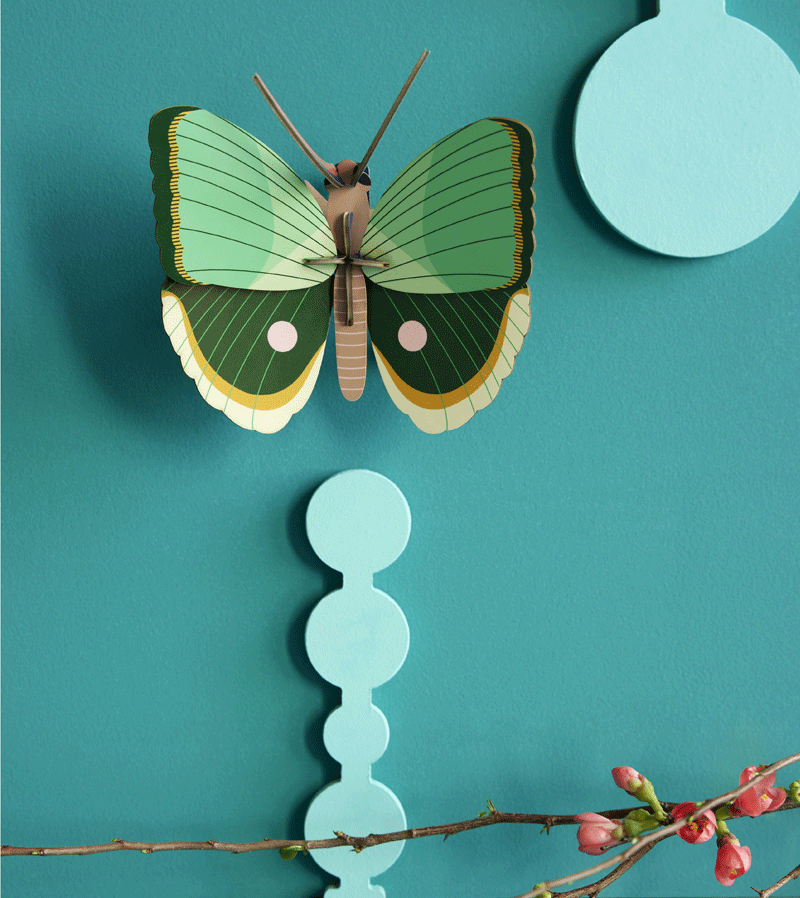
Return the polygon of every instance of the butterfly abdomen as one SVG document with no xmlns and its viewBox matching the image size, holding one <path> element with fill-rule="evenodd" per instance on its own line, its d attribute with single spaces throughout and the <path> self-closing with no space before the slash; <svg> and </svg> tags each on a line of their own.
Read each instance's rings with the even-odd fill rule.
<svg viewBox="0 0 800 898">
<path fill-rule="evenodd" d="M 346 266 L 338 265 L 335 272 L 333 290 L 333 309 L 339 384 L 344 397 L 350 401 L 358 400 L 363 392 L 366 376 L 367 320 L 367 296 L 365 279 L 361 267 L 354 265 L 350 266 L 352 274 L 353 323 L 347 324 Z"/>
</svg>

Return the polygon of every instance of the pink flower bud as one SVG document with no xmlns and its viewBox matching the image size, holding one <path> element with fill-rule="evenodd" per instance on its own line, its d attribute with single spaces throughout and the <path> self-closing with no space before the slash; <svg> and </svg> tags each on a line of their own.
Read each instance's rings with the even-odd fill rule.
<svg viewBox="0 0 800 898">
<path fill-rule="evenodd" d="M 666 820 L 666 814 L 656 796 L 652 783 L 635 769 L 628 766 L 612 768 L 612 775 L 617 785 L 631 795 L 642 801 L 646 802 L 650 805 L 657 820 L 662 821 Z"/>
<path fill-rule="evenodd" d="M 618 845 L 625 836 L 624 828 L 620 821 L 615 821 L 598 814 L 589 812 L 577 815 L 573 818 L 580 823 L 577 833 L 580 851 L 592 855 L 600 855 L 613 846 Z"/>
<path fill-rule="evenodd" d="M 708 841 L 714 835 L 716 827 L 716 818 L 712 810 L 707 810 L 695 820 L 687 824 L 678 830 L 678 834 L 683 840 L 692 844 L 698 844 Z M 689 816 L 697 810 L 697 806 L 692 802 L 683 802 L 674 807 L 671 812 L 672 816 L 676 822 L 681 818 Z"/>
<path fill-rule="evenodd" d="M 743 793 L 734 801 L 733 806 L 734 815 L 756 817 L 768 810 L 774 810 L 780 807 L 786 799 L 786 793 L 783 789 L 774 787 L 776 774 L 772 773 Z M 743 785 L 757 775 L 764 767 L 748 766 L 741 772 L 739 784 Z"/>
<path fill-rule="evenodd" d="M 731 886 L 735 880 L 749 870 L 751 863 L 751 853 L 749 848 L 740 846 L 738 839 L 732 835 L 725 835 L 718 842 L 718 849 L 715 868 L 715 876 L 722 885 Z"/>
<path fill-rule="evenodd" d="M 617 786 L 634 796 L 644 783 L 645 779 L 640 773 L 633 768 L 628 766 L 617 767 L 612 769 L 612 775 Z"/>
</svg>

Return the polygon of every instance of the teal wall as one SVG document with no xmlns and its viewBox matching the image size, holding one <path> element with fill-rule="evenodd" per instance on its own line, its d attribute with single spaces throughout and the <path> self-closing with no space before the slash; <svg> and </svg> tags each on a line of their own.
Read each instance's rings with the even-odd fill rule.
<svg viewBox="0 0 800 898">
<path fill-rule="evenodd" d="M 3 842 L 25 845 L 84 844 L 120 837 L 141 840 L 298 838 L 309 799 L 337 771 L 321 745 L 321 724 L 338 699 L 305 658 L 302 633 L 311 608 L 338 580 L 313 554 L 302 527 L 309 495 L 326 477 L 345 468 L 368 467 L 394 480 L 409 500 L 414 525 L 407 550 L 375 583 L 401 603 L 410 624 L 412 649 L 398 676 L 373 694 L 392 727 L 389 748 L 373 772 L 401 798 L 411 826 L 474 817 L 490 798 L 501 810 L 573 813 L 624 805 L 609 768 L 627 763 L 650 775 L 667 801 L 702 797 L 729 789 L 745 765 L 770 762 L 798 750 L 797 672 L 800 464 L 800 202 L 761 239 L 729 255 L 692 261 L 655 256 L 628 243 L 601 220 L 580 188 L 571 155 L 571 123 L 578 92 L 592 64 L 613 39 L 656 11 L 654 3 L 545 0 L 379 4 L 192 3 L 178 0 L 33 4 L 6 0 L 3 25 Z M 259 71 L 312 145 L 336 160 L 363 152 L 411 66 L 425 46 L 432 53 L 371 163 L 374 201 L 403 165 L 434 140 L 484 115 L 507 115 L 529 123 L 538 142 L 532 330 L 498 401 L 459 431 L 425 436 L 393 407 L 371 362 L 364 398 L 351 406 L 339 393 L 330 352 L 309 405 L 275 436 L 245 432 L 202 401 L 162 331 L 147 135 L 148 118 L 161 107 L 186 103 L 211 109 L 261 137 L 308 179 L 316 176 L 249 80 Z M 276 854 L 171 853 L 5 860 L 3 896 L 312 897 L 326 880 L 310 859 L 282 862 Z M 380 881 L 391 898 L 505 898 L 586 865 L 570 827 L 545 835 L 522 825 L 412 843 Z M 753 853 L 752 872 L 730 890 L 716 884 L 713 848 L 669 841 L 615 885 L 615 896 L 743 896 L 771 884 L 798 862 L 797 821 L 782 814 L 734 827 Z M 800 63 L 800 20 L 796 0 L 728 0 L 728 10 L 769 34 Z"/>
</svg>

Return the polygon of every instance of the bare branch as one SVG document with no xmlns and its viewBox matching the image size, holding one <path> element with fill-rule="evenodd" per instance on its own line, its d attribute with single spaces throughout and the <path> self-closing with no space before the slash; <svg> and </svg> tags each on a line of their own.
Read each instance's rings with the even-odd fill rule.
<svg viewBox="0 0 800 898">
<path fill-rule="evenodd" d="M 619 865 L 607 875 L 589 887 L 580 887 L 567 892 L 555 893 L 558 898 L 583 898 L 583 896 L 589 896 L 593 898 L 603 889 L 619 878 L 655 846 L 655 843 L 650 843 L 634 856 Z"/>
<path fill-rule="evenodd" d="M 235 854 L 264 850 L 277 850 L 299 846 L 310 848 L 324 848 L 341 846 L 346 844 L 343 840 L 336 838 L 325 840 L 308 841 L 288 840 L 264 840 L 247 843 L 233 843 L 211 840 L 198 842 L 178 841 L 159 843 L 140 842 L 114 838 L 111 842 L 97 845 L 31 848 L 2 845 L 2 856 L 27 855 L 47 856 L 84 855 L 117 851 L 137 851 L 148 854 L 164 851 L 181 850 L 212 850 L 229 852 Z"/>
<path fill-rule="evenodd" d="M 761 898 L 769 898 L 779 889 L 791 881 L 800 878 L 800 865 L 799 865 L 788 873 L 772 886 L 765 890 L 758 890 L 752 887 Z"/>
<path fill-rule="evenodd" d="M 278 850 L 296 846 L 308 849 L 320 849 L 347 846 L 360 850 L 387 842 L 408 840 L 438 835 L 446 837 L 461 832 L 502 823 L 538 824 L 549 830 L 553 826 L 575 824 L 574 815 L 521 814 L 497 812 L 484 817 L 472 818 L 455 823 L 416 828 L 389 833 L 355 837 L 342 833 L 341 837 L 324 840 L 278 840 L 268 839 L 246 843 L 234 843 L 212 840 L 199 842 L 177 841 L 158 843 L 142 842 L 121 839 L 95 845 L 56 847 L 19 847 L 2 845 L 2 856 L 29 855 L 53 856 L 62 855 L 84 855 L 125 850 L 138 851 L 146 853 L 175 850 L 213 850 L 230 852 L 234 854 L 266 850 Z M 597 812 L 611 819 L 621 819 L 637 808 L 626 808 Z M 800 803 L 786 802 L 781 808 L 765 813 L 771 813 L 800 808 Z M 664 809 L 669 811 L 676 803 L 663 802 Z"/>
</svg>

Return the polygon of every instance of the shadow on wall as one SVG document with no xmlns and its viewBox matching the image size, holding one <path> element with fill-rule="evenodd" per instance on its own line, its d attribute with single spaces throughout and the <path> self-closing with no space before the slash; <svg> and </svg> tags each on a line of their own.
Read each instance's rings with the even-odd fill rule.
<svg viewBox="0 0 800 898">
<path fill-rule="evenodd" d="M 326 751 L 322 738 L 324 723 L 331 712 L 341 704 L 341 689 L 323 680 L 311 664 L 305 647 L 305 630 L 311 612 L 323 596 L 341 587 L 342 581 L 341 575 L 323 563 L 311 547 L 306 530 L 306 514 L 311 497 L 320 485 L 316 484 L 305 492 L 289 512 L 288 533 L 291 547 L 304 564 L 323 573 L 323 586 L 319 595 L 303 604 L 292 618 L 287 637 L 287 650 L 292 663 L 303 678 L 319 686 L 322 707 L 306 725 L 305 741 L 308 752 L 320 766 L 320 777 L 317 783 L 309 783 L 309 794 L 288 813 L 286 837 L 301 839 L 304 834 L 304 822 L 309 806 L 317 791 L 340 776 L 340 766 Z M 321 886 L 314 893 L 314 898 L 321 896 L 326 886 L 337 883 L 309 857 L 298 854 L 293 862 L 300 864 L 320 879 Z"/>
<path fill-rule="evenodd" d="M 578 71 L 571 84 L 567 88 L 554 118 L 553 147 L 553 157 L 556 174 L 575 211 L 588 226 L 615 247 L 625 250 L 634 255 L 651 259 L 657 258 L 654 254 L 630 241 L 609 225 L 593 204 L 583 187 L 578 172 L 573 147 L 573 131 L 577 104 L 584 85 L 591 71 L 613 41 L 608 41 L 599 46 L 591 58 Z M 658 12 L 656 0 L 643 0 L 639 4 L 639 22 L 654 17 Z M 621 27 L 615 39 L 628 31 L 631 26 Z"/>
<path fill-rule="evenodd" d="M 131 171 L 110 170 L 106 161 L 84 157 L 59 169 L 58 181 L 41 188 L 44 195 L 58 198 L 45 218 L 30 221 L 42 245 L 40 256 L 52 282 L 58 285 L 65 321 L 72 343 L 87 368 L 120 409 L 158 440 L 187 444 L 186 437 L 203 433 L 208 448 L 208 427 L 221 427 L 226 420 L 194 395 L 192 404 L 186 401 L 187 390 L 192 390 L 164 331 L 161 319 L 160 287 L 163 279 L 154 232 L 149 171 L 142 177 Z M 49 171 L 43 160 L 29 159 L 31 171 Z M 135 184 L 136 190 L 120 190 L 120 183 Z"/>
</svg>

